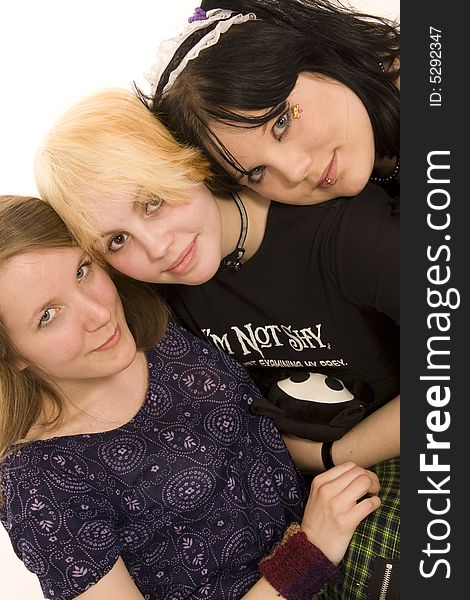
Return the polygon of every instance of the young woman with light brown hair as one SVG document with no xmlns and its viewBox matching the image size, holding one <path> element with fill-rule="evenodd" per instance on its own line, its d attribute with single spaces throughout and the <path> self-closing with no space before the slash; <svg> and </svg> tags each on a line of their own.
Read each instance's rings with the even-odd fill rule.
<svg viewBox="0 0 470 600">
<path fill-rule="evenodd" d="M 314 479 L 309 498 L 303 480 L 272 421 L 250 413 L 249 406 L 260 394 L 241 366 L 168 320 L 167 310 L 151 289 L 133 282 L 131 290 L 118 291 L 104 268 L 72 238 L 53 208 L 35 198 L 0 196 L 0 481 L 2 492 L 0 517 L 17 555 L 39 579 L 45 598 L 65 600 L 147 600 L 213 594 L 216 598 L 276 599 L 282 594 L 289 599 L 310 596 L 339 577 L 337 568 L 357 524 L 379 506 L 377 476 L 348 462 Z M 293 561 L 299 565 L 299 573 L 285 567 Z"/>
</svg>

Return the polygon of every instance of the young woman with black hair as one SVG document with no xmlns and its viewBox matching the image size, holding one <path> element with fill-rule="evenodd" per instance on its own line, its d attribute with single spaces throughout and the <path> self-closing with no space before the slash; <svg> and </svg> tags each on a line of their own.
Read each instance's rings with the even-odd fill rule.
<svg viewBox="0 0 470 600">
<path fill-rule="evenodd" d="M 397 25 L 383 18 L 362 14 L 337 2 L 321 0 L 204 0 L 180 35 L 162 43 L 149 79 L 152 85 L 151 95 L 141 94 L 148 106 L 180 141 L 200 148 L 211 163 L 213 189 L 240 191 L 245 185 L 271 200 L 299 204 L 309 204 L 359 193 L 370 180 L 384 184 L 395 194 L 399 163 L 399 31 Z"/>
</svg>

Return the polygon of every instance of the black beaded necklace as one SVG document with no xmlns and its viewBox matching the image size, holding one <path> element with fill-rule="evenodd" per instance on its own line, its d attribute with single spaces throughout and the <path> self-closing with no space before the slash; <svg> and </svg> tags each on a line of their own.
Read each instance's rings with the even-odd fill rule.
<svg viewBox="0 0 470 600">
<path fill-rule="evenodd" d="M 400 155 L 397 155 L 396 163 L 391 173 L 387 176 L 382 177 L 378 176 L 371 176 L 368 180 L 374 183 L 385 183 L 391 181 L 396 178 L 399 173 L 400 169 Z M 378 63 L 381 71 L 385 74 L 386 70 L 382 61 Z"/>
<path fill-rule="evenodd" d="M 241 260 L 245 252 L 245 248 L 243 246 L 246 240 L 248 228 L 248 218 L 246 209 L 240 197 L 233 191 L 231 195 L 239 210 L 241 221 L 240 235 L 235 250 L 225 257 L 222 260 L 220 264 L 220 270 L 226 270 L 239 271 L 242 265 Z"/>
<path fill-rule="evenodd" d="M 385 183 L 391 181 L 396 178 L 399 173 L 400 169 L 400 157 L 398 154 L 396 161 L 396 163 L 391 173 L 387 176 L 382 177 L 378 176 L 371 176 L 368 180 L 374 183 Z"/>
</svg>

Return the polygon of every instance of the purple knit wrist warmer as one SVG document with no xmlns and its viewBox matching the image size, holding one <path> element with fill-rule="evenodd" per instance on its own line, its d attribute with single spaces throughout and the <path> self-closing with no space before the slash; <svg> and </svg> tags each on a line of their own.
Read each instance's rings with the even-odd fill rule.
<svg viewBox="0 0 470 600">
<path fill-rule="evenodd" d="M 320 592 L 327 583 L 339 584 L 343 578 L 340 572 L 329 560 L 320 549 L 310 542 L 304 532 L 302 532 L 299 525 L 293 524 L 287 530 L 283 538 L 272 554 L 261 561 L 259 565 L 260 572 L 274 588 L 278 591 L 288 600 L 310 600 L 313 594 Z"/>
</svg>

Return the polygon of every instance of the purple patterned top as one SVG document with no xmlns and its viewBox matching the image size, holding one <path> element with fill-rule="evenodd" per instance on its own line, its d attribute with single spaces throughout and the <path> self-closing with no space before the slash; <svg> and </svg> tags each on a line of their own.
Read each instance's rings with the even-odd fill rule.
<svg viewBox="0 0 470 600">
<path fill-rule="evenodd" d="M 149 384 L 146 400 L 136 416 L 124 426 L 102 433 L 65 436 L 31 443 L 7 458 L 2 467 L 6 504 L 0 515 L 17 555 L 39 579 L 46 599 L 65 600 L 73 599 L 106 574 L 120 555 L 145 599 L 172 600 L 204 598 L 235 600 L 244 594 L 259 577 L 257 562 L 271 550 L 289 524 L 301 518 L 306 497 L 305 483 L 290 458 L 281 437 L 269 419 L 250 414 L 249 405 L 259 393 L 242 366 L 193 335 L 172 324 L 162 342 L 148 354 Z"/>
</svg>

